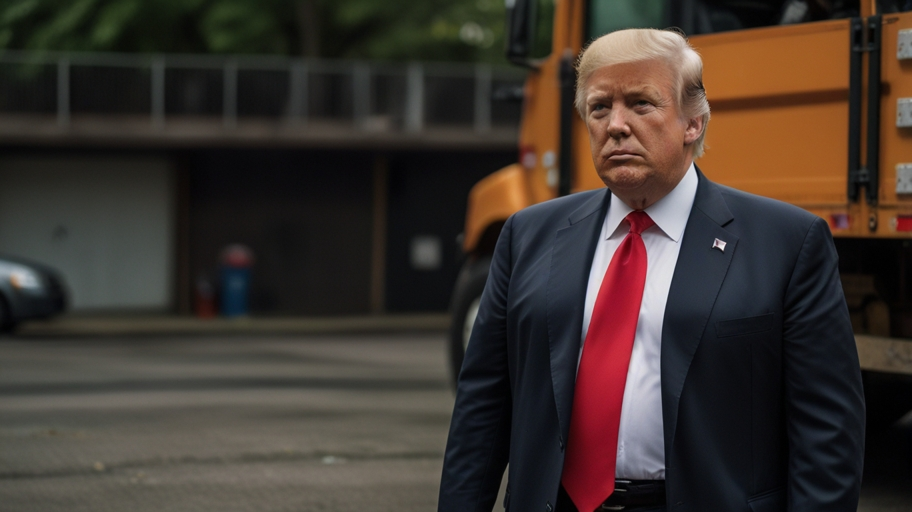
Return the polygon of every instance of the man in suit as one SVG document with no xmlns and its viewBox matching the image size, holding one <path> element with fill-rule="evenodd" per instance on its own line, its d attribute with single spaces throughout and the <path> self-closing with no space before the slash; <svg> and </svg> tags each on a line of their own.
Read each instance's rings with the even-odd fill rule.
<svg viewBox="0 0 912 512">
<path fill-rule="evenodd" d="M 492 510 L 506 464 L 510 472 L 504 507 L 514 511 L 666 510 L 703 512 L 856 511 L 863 459 L 864 405 L 856 347 L 838 275 L 837 258 L 827 224 L 804 210 L 711 183 L 692 163 L 700 154 L 710 110 L 702 86 L 702 60 L 679 33 L 639 28 L 615 32 L 593 42 L 578 60 L 577 108 L 587 124 L 595 167 L 608 188 L 580 193 L 539 204 L 514 214 L 506 223 L 498 241 L 460 377 L 443 470 L 438 510 L 457 512 Z"/>
</svg>

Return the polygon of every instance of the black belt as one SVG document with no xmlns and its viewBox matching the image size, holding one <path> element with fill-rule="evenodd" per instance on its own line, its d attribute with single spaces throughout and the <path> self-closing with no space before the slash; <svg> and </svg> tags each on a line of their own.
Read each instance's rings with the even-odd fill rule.
<svg viewBox="0 0 912 512">
<path fill-rule="evenodd" d="M 635 510 L 641 508 L 649 508 L 662 506 L 666 504 L 665 487 L 665 480 L 615 480 L 615 490 L 600 507 L 597 511 L 614 511 Z M 556 512 L 578 512 L 562 485 L 559 490 Z"/>
<path fill-rule="evenodd" d="M 615 480 L 615 490 L 600 507 L 601 510 L 618 511 L 641 507 L 653 507 L 666 505 L 665 480 Z"/>
</svg>

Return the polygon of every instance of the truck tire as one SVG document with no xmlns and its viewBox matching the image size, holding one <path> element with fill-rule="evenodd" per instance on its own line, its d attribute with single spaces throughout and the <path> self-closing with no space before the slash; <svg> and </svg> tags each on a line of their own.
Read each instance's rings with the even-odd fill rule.
<svg viewBox="0 0 912 512">
<path fill-rule="evenodd" d="M 488 276 L 491 258 L 487 256 L 468 261 L 463 267 L 457 280 L 451 303 L 451 323 L 448 342 L 448 347 L 451 376 L 451 385 L 455 389 L 473 324 L 478 311 L 481 296 Z"/>
</svg>

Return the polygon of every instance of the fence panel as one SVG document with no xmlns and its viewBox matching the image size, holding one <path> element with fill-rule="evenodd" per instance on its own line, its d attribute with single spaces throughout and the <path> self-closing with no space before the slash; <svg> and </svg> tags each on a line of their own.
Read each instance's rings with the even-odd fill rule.
<svg viewBox="0 0 912 512">
<path fill-rule="evenodd" d="M 492 129 L 516 127 L 521 109 L 520 102 L 506 103 L 495 99 L 497 88 L 522 85 L 521 71 L 482 65 L 427 63 L 393 63 L 308 60 L 273 57 L 109 54 L 31 54 L 24 52 L 0 51 L 0 113 L 56 116 L 57 124 L 63 129 L 83 116 L 148 116 L 152 128 L 166 128 L 169 118 L 221 119 L 223 128 L 233 129 L 252 119 L 286 125 L 288 121 L 338 124 L 356 130 L 418 133 L 435 127 L 464 128 L 482 135 Z"/>
<path fill-rule="evenodd" d="M 151 74 L 149 68 L 71 65 L 69 73 L 70 87 L 70 108 L 72 113 L 84 113 L 114 115 L 148 115 L 151 107 Z"/>
<path fill-rule="evenodd" d="M 0 62 L 0 112 L 19 113 L 52 114 L 56 113 L 57 107 L 57 63 L 38 63 Z"/>
<path fill-rule="evenodd" d="M 223 112 L 223 73 L 221 69 L 167 67 L 165 71 L 165 115 L 190 116 L 221 116 Z"/>
<path fill-rule="evenodd" d="M 290 70 L 265 70 L 240 68 L 238 72 L 237 107 L 238 117 L 282 118 L 290 115 Z"/>
</svg>

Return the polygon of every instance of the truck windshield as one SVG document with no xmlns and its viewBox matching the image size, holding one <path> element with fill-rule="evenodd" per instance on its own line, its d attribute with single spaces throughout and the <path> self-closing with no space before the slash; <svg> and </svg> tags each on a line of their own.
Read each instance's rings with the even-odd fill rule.
<svg viewBox="0 0 912 512">
<path fill-rule="evenodd" d="M 686 3 L 667 2 L 663 0 L 589 0 L 588 7 L 587 39 L 591 40 L 612 31 L 624 28 L 664 28 L 676 25 L 689 35 L 704 34 L 769 26 L 784 25 L 853 17 L 859 15 L 859 0 L 696 0 Z M 912 8 L 912 0 L 878 0 L 879 12 L 895 12 Z"/>
<path fill-rule="evenodd" d="M 626 28 L 665 28 L 664 0 L 589 0 L 588 41 L 610 32 Z"/>
</svg>

